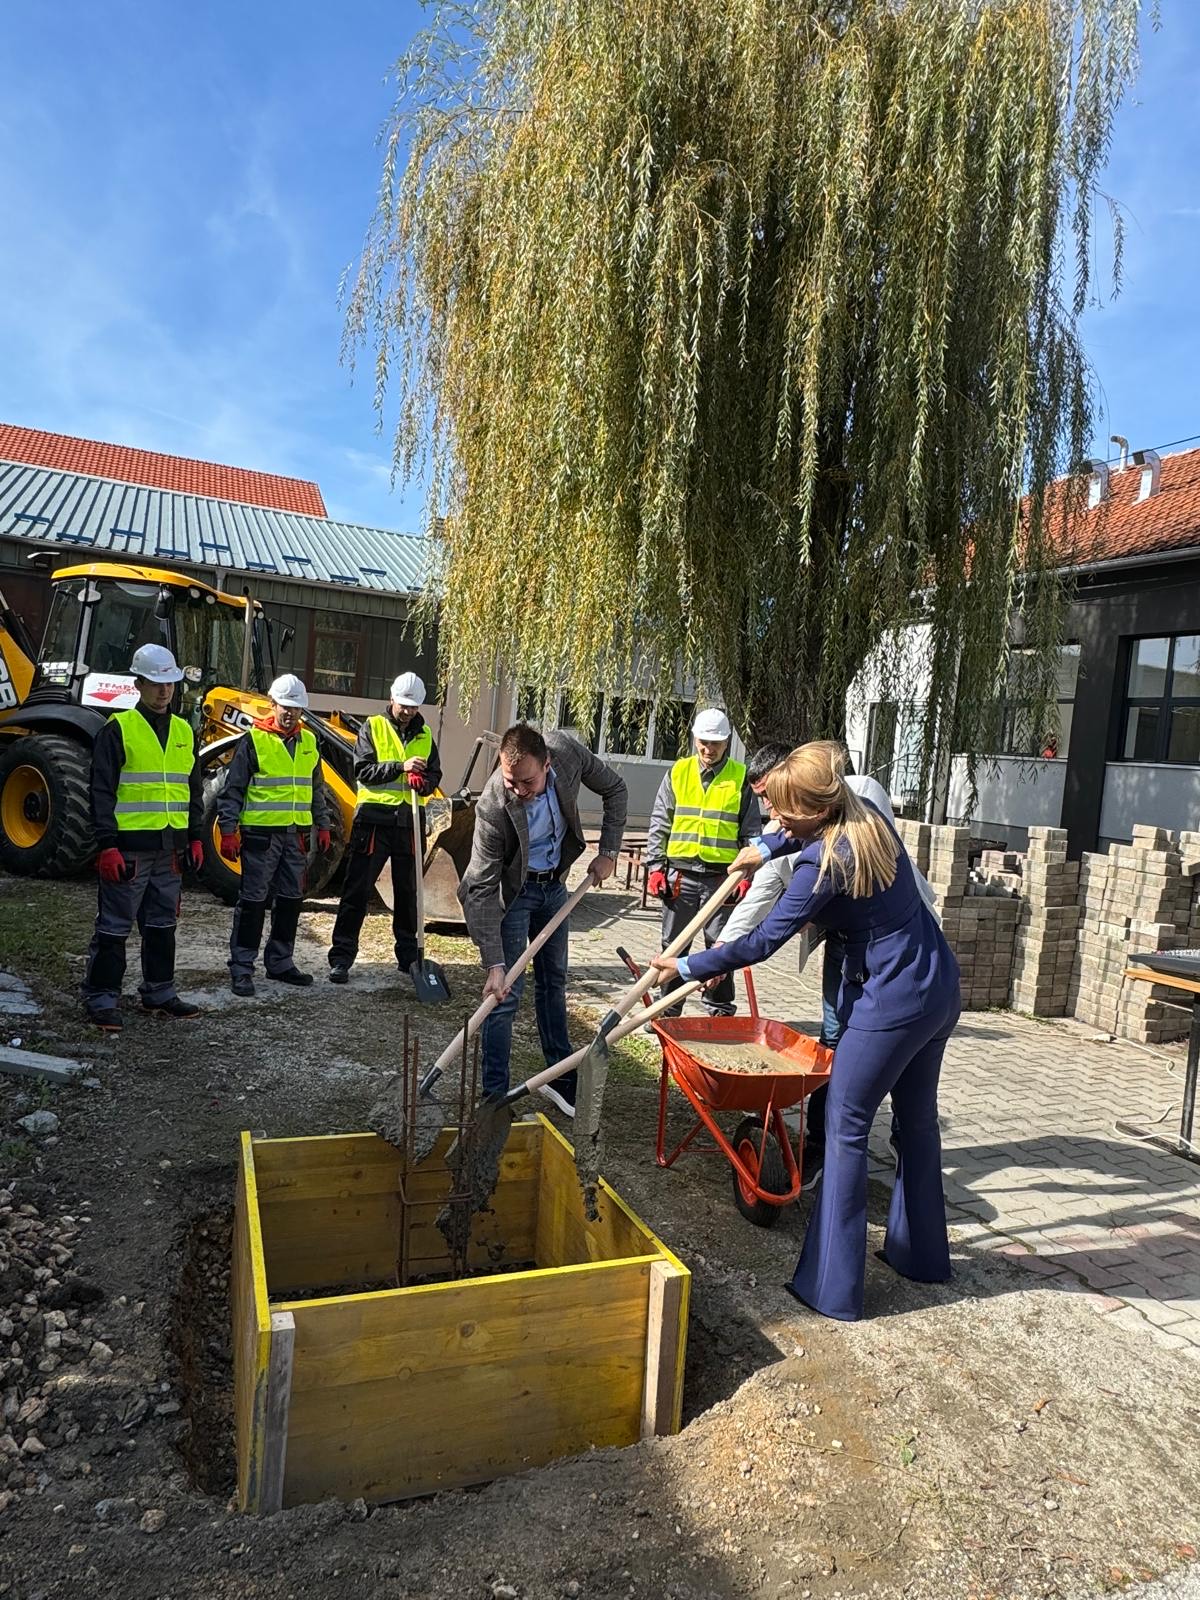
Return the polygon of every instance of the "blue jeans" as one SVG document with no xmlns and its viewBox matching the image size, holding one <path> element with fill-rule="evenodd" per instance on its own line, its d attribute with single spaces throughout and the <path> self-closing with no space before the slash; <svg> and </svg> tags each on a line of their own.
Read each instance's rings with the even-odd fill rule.
<svg viewBox="0 0 1200 1600">
<path fill-rule="evenodd" d="M 536 1021 L 546 1066 L 553 1065 L 571 1053 L 565 995 L 568 966 L 569 918 L 562 923 L 533 961 Z M 563 883 L 541 884 L 528 881 L 504 917 L 501 928 L 506 968 L 511 967 L 530 943 L 564 904 L 569 895 Z M 526 973 L 520 974 L 507 997 L 490 1014 L 482 1028 L 482 1086 L 485 1093 L 503 1092 L 509 1088 L 509 1066 L 513 1024 L 524 987 Z M 571 1097 L 576 1074 L 568 1073 L 557 1085 Z"/>
</svg>

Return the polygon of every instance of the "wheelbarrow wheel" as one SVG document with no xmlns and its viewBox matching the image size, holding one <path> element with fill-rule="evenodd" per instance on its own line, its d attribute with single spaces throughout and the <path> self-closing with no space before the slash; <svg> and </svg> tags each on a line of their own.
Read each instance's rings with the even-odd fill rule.
<svg viewBox="0 0 1200 1600">
<path fill-rule="evenodd" d="M 774 1135 L 768 1131 L 764 1143 L 762 1118 L 748 1115 L 739 1124 L 731 1141 L 733 1148 L 748 1170 L 757 1173 L 757 1184 L 759 1188 L 773 1194 L 786 1195 L 791 1187 L 778 1143 Z M 732 1175 L 735 1204 L 745 1218 L 759 1227 L 771 1227 L 776 1224 L 783 1208 L 763 1200 L 750 1189 L 737 1168 L 732 1168 Z"/>
</svg>

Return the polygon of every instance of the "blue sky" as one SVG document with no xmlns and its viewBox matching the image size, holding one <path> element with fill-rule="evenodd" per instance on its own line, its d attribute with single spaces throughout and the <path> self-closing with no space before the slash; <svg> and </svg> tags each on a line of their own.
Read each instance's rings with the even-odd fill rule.
<svg viewBox="0 0 1200 1600">
<path fill-rule="evenodd" d="M 355 383 L 339 361 L 338 280 L 355 256 L 373 205 L 379 162 L 374 140 L 393 98 L 385 75 L 421 21 L 416 0 L 354 0 L 339 9 L 321 0 L 167 4 L 165 0 L 10 2 L 4 9 L 6 84 L 0 103 L 0 420 L 318 479 L 332 516 L 408 530 L 419 524 L 420 490 L 390 485 L 390 451 L 375 427 L 368 370 Z M 1143 76 L 1121 116 L 1106 185 L 1129 212 L 1125 291 L 1087 315 L 1084 334 L 1102 392 L 1096 452 L 1109 455 L 1108 434 L 1125 433 L 1134 449 L 1200 433 L 1200 322 L 1195 313 L 1195 261 L 1200 249 L 1200 6 L 1193 0 L 1163 0 L 1163 31 L 1143 37 Z"/>
</svg>

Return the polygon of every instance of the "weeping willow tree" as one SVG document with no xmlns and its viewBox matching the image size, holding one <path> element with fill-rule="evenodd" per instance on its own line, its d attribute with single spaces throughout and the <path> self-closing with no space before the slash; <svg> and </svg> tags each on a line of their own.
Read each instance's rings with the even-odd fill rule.
<svg viewBox="0 0 1200 1600">
<path fill-rule="evenodd" d="M 395 405 L 397 467 L 427 472 L 434 561 L 426 606 L 437 607 L 442 668 L 471 699 L 502 665 L 530 684 L 585 694 L 630 683 L 669 693 L 681 672 L 717 688 L 748 739 L 833 735 L 843 729 L 847 689 L 870 658 L 879 698 L 910 699 L 896 627 L 917 618 L 929 623 L 927 751 L 956 703 L 962 748 L 986 748 L 985 722 L 1005 670 L 1014 600 L 1022 611 L 1021 694 L 1052 729 L 1054 662 L 1063 620 L 1060 518 L 1047 513 L 1046 486 L 1083 456 L 1090 434 L 1089 381 L 1076 323 L 1090 296 L 1098 186 L 1115 110 L 1136 66 L 1138 0 L 484 0 L 440 7 L 399 65 L 399 97 L 387 130 L 380 201 L 349 296 L 348 347 L 374 346 L 377 405 Z"/>
</svg>

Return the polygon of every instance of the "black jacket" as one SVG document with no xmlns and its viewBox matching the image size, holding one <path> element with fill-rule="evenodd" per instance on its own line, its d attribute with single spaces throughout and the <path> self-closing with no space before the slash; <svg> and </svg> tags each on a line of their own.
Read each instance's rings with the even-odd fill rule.
<svg viewBox="0 0 1200 1600">
<path fill-rule="evenodd" d="M 98 852 L 116 846 L 126 853 L 141 853 L 181 847 L 190 840 L 199 839 L 202 831 L 203 786 L 200 765 L 194 758 L 189 780 L 188 826 L 186 831 L 167 828 L 159 830 L 118 830 L 115 811 L 117 785 L 126 758 L 120 724 L 111 717 L 99 733 L 93 746 L 91 782 L 91 811 Z M 136 709 L 150 726 L 165 750 L 168 738 L 171 713 L 152 714 L 140 702 Z"/>
<path fill-rule="evenodd" d="M 389 784 L 397 780 L 403 769 L 403 762 L 380 762 L 371 735 L 369 721 L 364 718 L 357 738 L 354 756 L 354 775 L 357 783 L 369 785 Z M 356 825 L 371 827 L 402 827 L 411 836 L 412 821 L 408 807 L 399 807 L 383 804 L 367 802 L 359 804 L 355 816 Z M 399 722 L 393 715 L 389 704 L 384 713 L 406 744 L 412 741 L 425 725 L 424 719 L 418 711 L 405 723 Z M 435 740 L 426 761 L 427 794 L 440 785 L 442 774 L 438 749 Z"/>
</svg>

